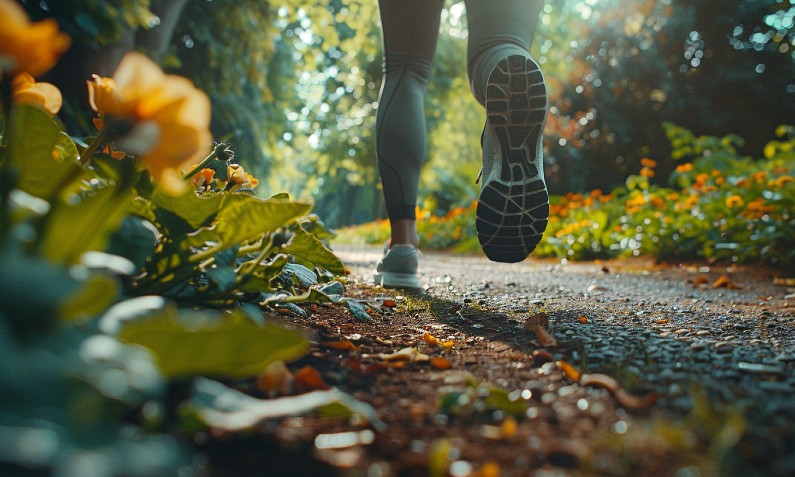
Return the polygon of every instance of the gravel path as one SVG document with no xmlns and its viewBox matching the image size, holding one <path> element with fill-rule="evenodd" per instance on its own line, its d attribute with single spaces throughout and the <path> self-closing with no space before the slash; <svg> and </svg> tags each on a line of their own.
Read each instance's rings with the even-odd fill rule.
<svg viewBox="0 0 795 477">
<path fill-rule="evenodd" d="M 795 298 L 792 287 L 777 285 L 784 272 L 752 267 L 656 264 L 648 260 L 566 263 L 532 259 L 512 265 L 491 263 L 484 258 L 425 252 L 420 263 L 425 296 L 403 300 L 427 300 L 427 310 L 418 312 L 399 306 L 389 320 L 394 328 L 415 326 L 472 345 L 458 349 L 453 366 L 511 390 L 531 386 L 535 406 L 526 414 L 531 424 L 511 446 L 519 454 L 543 447 L 537 459 L 526 458 L 507 465 L 495 454 L 505 475 L 670 475 L 678 477 L 709 475 L 795 476 Z M 628 412 L 615 404 L 605 389 L 573 385 L 556 367 L 531 353 L 544 349 L 584 373 L 602 373 L 613 377 L 623 389 L 635 395 L 657 392 L 661 397 L 648 411 Z M 354 293 L 365 299 L 395 294 L 366 285 L 381 251 L 375 248 L 334 247 L 351 271 Z M 542 346 L 542 338 L 525 329 L 529 317 L 544 312 L 557 346 Z M 389 453 L 377 444 L 366 461 L 374 466 Z M 459 442 L 477 470 L 478 452 Z M 429 381 L 456 382 L 453 373 L 440 373 Z M 379 408 L 375 393 L 358 393 Z M 553 445 L 542 438 L 551 435 L 562 437 Z M 394 466 L 393 474 L 413 475 Z M 382 322 L 378 332 L 387 333 Z"/>
</svg>

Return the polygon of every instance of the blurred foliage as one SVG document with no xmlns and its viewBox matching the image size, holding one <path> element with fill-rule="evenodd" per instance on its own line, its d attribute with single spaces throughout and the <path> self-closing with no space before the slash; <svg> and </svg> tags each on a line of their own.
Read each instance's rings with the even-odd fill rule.
<svg viewBox="0 0 795 477">
<path fill-rule="evenodd" d="M 742 263 L 764 262 L 786 268 L 795 263 L 795 135 L 795 126 L 779 126 L 775 131 L 777 138 L 766 144 L 758 161 L 739 154 L 743 139 L 735 135 L 720 137 L 696 136 L 687 129 L 665 122 L 665 132 L 671 144 L 671 159 L 680 163 L 670 175 L 668 188 L 653 184 L 651 180 L 657 175 L 657 162 L 648 158 L 642 159 L 638 173 L 629 176 L 624 185 L 606 194 L 597 189 L 588 194 L 571 193 L 551 198 L 549 223 L 544 238 L 533 255 L 541 257 L 550 256 L 576 260 L 645 255 L 669 259 L 701 258 Z M 478 251 L 474 221 L 476 204 L 454 209 L 443 216 L 432 215 L 430 211 L 418 210 L 420 242 L 426 248 L 454 248 L 461 251 Z M 382 243 L 389 238 L 389 221 L 381 220 L 368 224 L 339 230 L 337 240 L 348 242 Z"/>
</svg>

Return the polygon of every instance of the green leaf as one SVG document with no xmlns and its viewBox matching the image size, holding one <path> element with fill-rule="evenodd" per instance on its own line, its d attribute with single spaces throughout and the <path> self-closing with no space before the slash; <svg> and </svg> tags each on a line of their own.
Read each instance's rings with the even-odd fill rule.
<svg viewBox="0 0 795 477">
<path fill-rule="evenodd" d="M 152 223 L 138 216 L 131 215 L 124 218 L 119 229 L 111 236 L 109 245 L 106 251 L 111 254 L 120 256 L 126 258 L 131 261 L 138 271 L 144 267 L 148 258 L 154 254 L 157 243 L 157 238 L 158 232 Z"/>
<path fill-rule="evenodd" d="M 116 230 L 130 209 L 132 196 L 131 191 L 117 191 L 112 185 L 87 193 L 77 205 L 57 203 L 48 218 L 47 227 L 44 234 L 42 251 L 47 258 L 55 262 L 68 263 L 76 261 L 81 254 L 90 250 L 104 250 L 111 234 Z"/>
<path fill-rule="evenodd" d="M 366 306 L 359 301 L 348 297 L 345 297 L 340 300 L 340 302 L 346 305 L 356 319 L 361 322 L 368 322 L 372 321 L 372 318 L 367 311 Z"/>
<path fill-rule="evenodd" d="M 283 247 L 282 252 L 293 256 L 297 262 L 309 267 L 320 266 L 338 275 L 345 275 L 345 266 L 336 255 L 326 248 L 324 244 L 314 236 L 299 226 L 294 232 L 288 243 Z"/>
<path fill-rule="evenodd" d="M 76 147 L 72 143 L 70 148 L 67 144 L 72 141 L 65 137 L 55 120 L 44 111 L 36 107 L 22 105 L 14 108 L 12 112 L 12 120 L 11 135 L 8 140 L 11 163 L 18 168 L 20 173 L 18 187 L 24 191 L 36 196 L 49 199 L 56 196 L 65 185 L 75 180 L 85 173 L 81 165 L 73 160 L 71 149 Z M 66 157 L 61 160 L 55 160 L 52 153 L 59 147 L 63 149 Z"/>
<path fill-rule="evenodd" d="M 238 247 L 233 247 L 219 253 L 214 256 L 215 260 L 214 264 L 206 270 L 206 272 L 211 281 L 217 285 L 219 292 L 228 292 L 232 290 L 236 284 L 237 276 L 235 271 L 237 252 Z"/>
<path fill-rule="evenodd" d="M 165 194 L 159 191 L 154 194 L 152 201 L 154 206 L 167 210 L 175 214 L 184 220 L 194 228 L 198 228 L 205 224 L 208 219 L 219 211 L 224 200 L 224 196 L 220 194 L 209 194 L 199 197 L 192 189 L 185 194 L 176 197 Z"/>
<path fill-rule="evenodd" d="M 301 264 L 289 263 L 283 267 L 282 275 L 284 275 L 288 281 L 296 283 L 304 287 L 309 287 L 318 283 L 318 277 L 312 270 Z"/>
<path fill-rule="evenodd" d="M 81 289 L 67 299 L 60 305 L 59 309 L 61 317 L 67 321 L 83 321 L 98 316 L 115 302 L 119 293 L 119 286 L 117 280 L 110 275 L 100 274 L 94 274 L 84 283 Z"/>
<path fill-rule="evenodd" d="M 302 415 L 325 408 L 332 405 L 342 406 L 348 413 L 337 413 L 341 418 L 356 414 L 366 419 L 377 430 L 383 430 L 386 426 L 378 417 L 374 409 L 368 404 L 357 400 L 348 394 L 336 389 L 325 391 L 315 391 L 296 396 L 273 399 L 258 399 L 228 387 L 218 382 L 207 379 L 200 378 L 195 381 L 190 404 L 194 407 L 205 424 L 214 428 L 238 431 L 252 427 L 263 420 Z"/>
<path fill-rule="evenodd" d="M 103 331 L 115 333 L 122 342 L 141 345 L 152 351 L 163 374 L 170 378 L 199 375 L 216 376 L 238 379 L 252 377 L 263 371 L 272 362 L 293 360 L 305 354 L 308 349 L 308 341 L 297 332 L 273 325 L 258 326 L 242 312 L 225 313 L 179 310 L 173 306 L 166 306 L 163 300 L 158 302 L 151 297 L 142 297 L 123 302 L 108 311 L 101 324 Z"/>
<path fill-rule="evenodd" d="M 306 214 L 311 208 L 311 203 L 270 199 L 265 200 L 245 195 L 236 195 L 235 200 L 227 201 L 218 213 L 214 222 L 217 234 L 223 246 L 232 246 L 241 242 L 278 229 L 297 217 Z"/>
<path fill-rule="evenodd" d="M 58 266 L 41 259 L 27 256 L 18 251 L 7 251 L 0 256 L 0 313 L 16 331 L 31 331 L 44 329 L 57 321 L 59 306 L 80 288 L 80 283 L 71 276 L 66 268 Z"/>
</svg>

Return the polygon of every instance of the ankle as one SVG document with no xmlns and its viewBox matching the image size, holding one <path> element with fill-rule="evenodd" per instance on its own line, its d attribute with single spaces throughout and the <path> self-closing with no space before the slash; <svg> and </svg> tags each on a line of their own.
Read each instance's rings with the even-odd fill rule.
<svg viewBox="0 0 795 477">
<path fill-rule="evenodd" d="M 390 246 L 401 244 L 413 245 L 415 248 L 419 248 L 419 240 L 416 228 L 416 221 L 408 219 L 400 219 L 390 222 L 391 228 Z"/>
</svg>

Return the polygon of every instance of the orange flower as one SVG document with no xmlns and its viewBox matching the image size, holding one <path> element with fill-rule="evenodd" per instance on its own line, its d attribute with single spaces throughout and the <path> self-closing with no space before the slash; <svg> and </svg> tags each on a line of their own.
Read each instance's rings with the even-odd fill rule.
<svg viewBox="0 0 795 477">
<path fill-rule="evenodd" d="M 247 183 L 251 184 L 252 189 L 258 186 L 259 182 L 258 179 L 257 179 L 247 172 L 246 175 Z"/>
<path fill-rule="evenodd" d="M 791 176 L 785 175 L 776 179 L 775 184 L 776 186 L 780 188 L 784 186 L 784 184 L 789 183 L 795 181 L 795 179 Z"/>
<path fill-rule="evenodd" d="M 15 76 L 12 85 L 12 101 L 17 104 L 33 104 L 41 107 L 53 114 L 57 114 L 59 112 L 63 102 L 60 90 L 52 84 L 44 82 L 36 82 L 34 78 L 28 73 L 22 72 Z"/>
<path fill-rule="evenodd" d="M 655 174 L 654 170 L 648 167 L 643 167 L 640 171 L 640 175 L 643 177 L 650 178 L 655 176 Z"/>
<path fill-rule="evenodd" d="M 5 66 L 10 65 L 10 71 L 28 73 L 33 76 L 39 76 L 51 68 L 62 54 L 69 48 L 71 41 L 68 35 L 61 33 L 55 20 L 51 19 L 46 19 L 39 22 L 32 23 L 19 3 L 13 0 L 0 0 L 0 60 L 0 65 Z"/>
<path fill-rule="evenodd" d="M 692 171 L 693 167 L 692 163 L 686 163 L 680 165 L 676 167 L 675 171 L 678 173 L 682 173 Z"/>
<path fill-rule="evenodd" d="M 642 158 L 640 162 L 643 167 L 651 168 L 655 168 L 657 165 L 656 161 L 653 160 L 648 158 Z"/>
<path fill-rule="evenodd" d="M 728 197 L 727 197 L 725 201 L 725 204 L 727 208 L 729 208 L 740 207 L 744 205 L 744 201 L 742 197 L 738 195 L 732 195 Z"/>
<path fill-rule="evenodd" d="M 140 53 L 128 53 L 122 60 L 112 79 L 95 76 L 88 82 L 90 106 L 99 113 L 105 128 L 110 117 L 131 123 L 132 129 L 128 134 L 115 139 L 117 146 L 137 156 L 146 166 L 165 191 L 172 194 L 182 194 L 186 185 L 180 176 L 179 170 L 195 164 L 205 155 L 211 144 L 210 124 L 210 103 L 208 97 L 185 78 L 173 75 L 167 75 L 152 61 Z"/>
<path fill-rule="evenodd" d="M 211 185 L 215 174 L 215 170 L 208 168 L 202 168 L 197 174 L 192 177 L 192 181 L 195 187 L 205 187 Z"/>
</svg>

